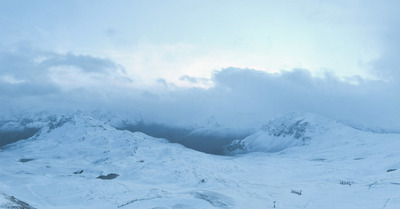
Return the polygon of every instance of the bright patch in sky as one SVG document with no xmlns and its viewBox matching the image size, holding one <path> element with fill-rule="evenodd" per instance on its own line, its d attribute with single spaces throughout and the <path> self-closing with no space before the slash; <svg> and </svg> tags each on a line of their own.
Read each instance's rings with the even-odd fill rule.
<svg viewBox="0 0 400 209">
<path fill-rule="evenodd" d="M 18 1 L 2 2 L 0 7 L 1 39 L 0 44 L 6 49 L 18 45 L 28 45 L 35 48 L 62 53 L 87 54 L 111 59 L 125 68 L 132 79 L 139 79 L 148 85 L 160 78 L 176 84 L 185 84 L 179 78 L 185 75 L 204 78 L 210 78 L 213 71 L 229 67 L 249 68 L 270 72 L 276 72 L 298 68 L 307 69 L 316 74 L 325 71 L 332 72 L 339 76 L 349 76 L 358 75 L 369 78 L 373 77 L 371 71 L 374 67 L 374 62 L 384 55 L 388 43 L 387 36 L 394 30 L 393 25 L 399 18 L 394 8 L 400 5 L 395 1 L 322 1 L 316 0 L 300 1 L 180 1 L 74 1 L 60 2 L 44 1 L 34 2 Z"/>
</svg>

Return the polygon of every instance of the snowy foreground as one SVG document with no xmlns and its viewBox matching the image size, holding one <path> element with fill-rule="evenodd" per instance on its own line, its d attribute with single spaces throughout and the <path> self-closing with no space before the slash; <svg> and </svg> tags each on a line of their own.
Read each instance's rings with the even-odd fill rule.
<svg viewBox="0 0 400 209">
<path fill-rule="evenodd" d="M 338 123 L 312 116 L 289 115 L 268 123 L 257 132 L 242 140 L 235 141 L 226 148 L 228 156 L 218 156 L 201 153 L 167 141 L 142 134 L 118 130 L 104 123 L 90 117 L 74 116 L 49 124 L 28 140 L 22 140 L 7 146 L 0 150 L 0 208 L 33 208 L 42 209 L 63 208 L 67 209 L 88 208 L 175 208 L 297 208 L 318 209 L 325 208 L 396 209 L 400 208 L 400 135 L 392 134 L 378 134 L 356 130 Z"/>
</svg>

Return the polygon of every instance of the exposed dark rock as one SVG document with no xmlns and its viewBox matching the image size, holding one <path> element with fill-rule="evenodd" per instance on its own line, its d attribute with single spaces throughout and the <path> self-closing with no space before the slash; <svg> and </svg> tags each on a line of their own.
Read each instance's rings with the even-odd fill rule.
<svg viewBox="0 0 400 209">
<path fill-rule="evenodd" d="M 303 118 L 299 120 L 295 121 L 283 121 L 278 124 L 277 125 L 275 120 L 261 127 L 260 130 L 267 132 L 269 136 L 275 136 L 277 137 L 282 136 L 280 137 L 292 136 L 296 139 L 300 139 L 304 141 L 310 138 L 306 136 L 305 135 L 307 129 L 310 125 L 310 123 L 306 121 L 305 122 Z"/>
<path fill-rule="evenodd" d="M 23 158 L 19 159 L 19 162 L 25 163 L 31 161 L 35 160 L 36 159 L 28 158 Z"/>
<path fill-rule="evenodd" d="M 60 127 L 64 125 L 66 123 L 72 120 L 72 118 L 71 117 L 61 116 L 49 116 L 49 120 L 48 124 L 49 130 L 47 131 L 51 132 L 50 131 Z"/>
<path fill-rule="evenodd" d="M 81 170 L 73 172 L 75 174 L 82 174 L 84 170 Z"/>
<path fill-rule="evenodd" d="M 311 159 L 311 161 L 321 161 L 322 162 L 327 160 L 324 158 L 313 158 L 315 159 Z"/>
<path fill-rule="evenodd" d="M 111 173 L 105 176 L 103 175 L 101 175 L 96 178 L 104 180 L 109 180 L 117 178 L 119 175 L 114 173 Z"/>
</svg>

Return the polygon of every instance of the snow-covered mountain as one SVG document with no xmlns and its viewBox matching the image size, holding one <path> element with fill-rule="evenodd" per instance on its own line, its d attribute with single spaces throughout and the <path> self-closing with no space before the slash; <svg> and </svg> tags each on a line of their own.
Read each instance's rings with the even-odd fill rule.
<svg viewBox="0 0 400 209">
<path fill-rule="evenodd" d="M 35 208 L 24 202 L 18 199 L 13 196 L 9 196 L 4 194 L 5 193 L 0 193 L 0 208 L 11 209 L 35 209 Z"/>
<path fill-rule="evenodd" d="M 4 147 L 0 150 L 0 208 L 23 208 L 22 203 L 38 209 L 55 208 L 176 208 L 361 208 L 380 208 L 391 209 L 400 207 L 400 151 L 400 135 L 363 132 L 311 114 L 293 113 L 271 121 L 254 134 L 241 141 L 246 154 L 227 156 L 219 156 L 202 153 L 171 143 L 164 139 L 154 138 L 141 133 L 115 129 L 101 120 L 83 114 L 57 117 L 46 121 L 38 133 L 26 140 L 22 140 Z M 249 149 L 254 146 L 253 140 L 265 149 Z M 275 142 L 263 142 L 267 137 L 272 137 Z M 283 139 L 285 146 L 279 145 L 279 139 Z M 286 143 L 291 140 L 298 141 Z M 269 148 L 268 144 L 275 148 Z"/>
<path fill-rule="evenodd" d="M 308 113 L 293 112 L 278 117 L 261 126 L 261 128 L 256 132 L 243 139 L 233 141 L 230 145 L 226 146 L 225 150 L 227 154 L 233 154 L 255 152 L 259 151 L 264 152 L 277 152 L 291 147 L 308 145 L 312 144 L 320 144 L 323 140 L 328 141 L 332 138 L 344 138 L 341 136 L 345 131 L 349 136 L 353 136 L 358 131 L 344 125 L 320 116 Z"/>
</svg>

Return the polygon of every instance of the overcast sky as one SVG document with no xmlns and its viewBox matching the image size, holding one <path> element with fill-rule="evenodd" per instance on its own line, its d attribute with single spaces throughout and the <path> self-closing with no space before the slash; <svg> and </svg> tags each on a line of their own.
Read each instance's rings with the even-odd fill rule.
<svg viewBox="0 0 400 209">
<path fill-rule="evenodd" d="M 262 115 L 291 111 L 309 111 L 336 118 L 400 129 L 399 109 L 400 103 L 399 83 L 400 25 L 399 1 L 352 0 L 340 1 L 313 0 L 295 1 L 199 1 L 195 0 L 147 1 L 113 1 L 91 0 L 47 1 L 0 0 L 0 93 L 3 110 L 17 107 L 27 109 L 51 108 L 69 104 L 79 109 L 104 108 L 123 110 L 156 120 L 173 121 L 171 111 L 180 109 L 181 118 L 192 119 L 221 112 L 226 114 L 247 113 Z"/>
</svg>

